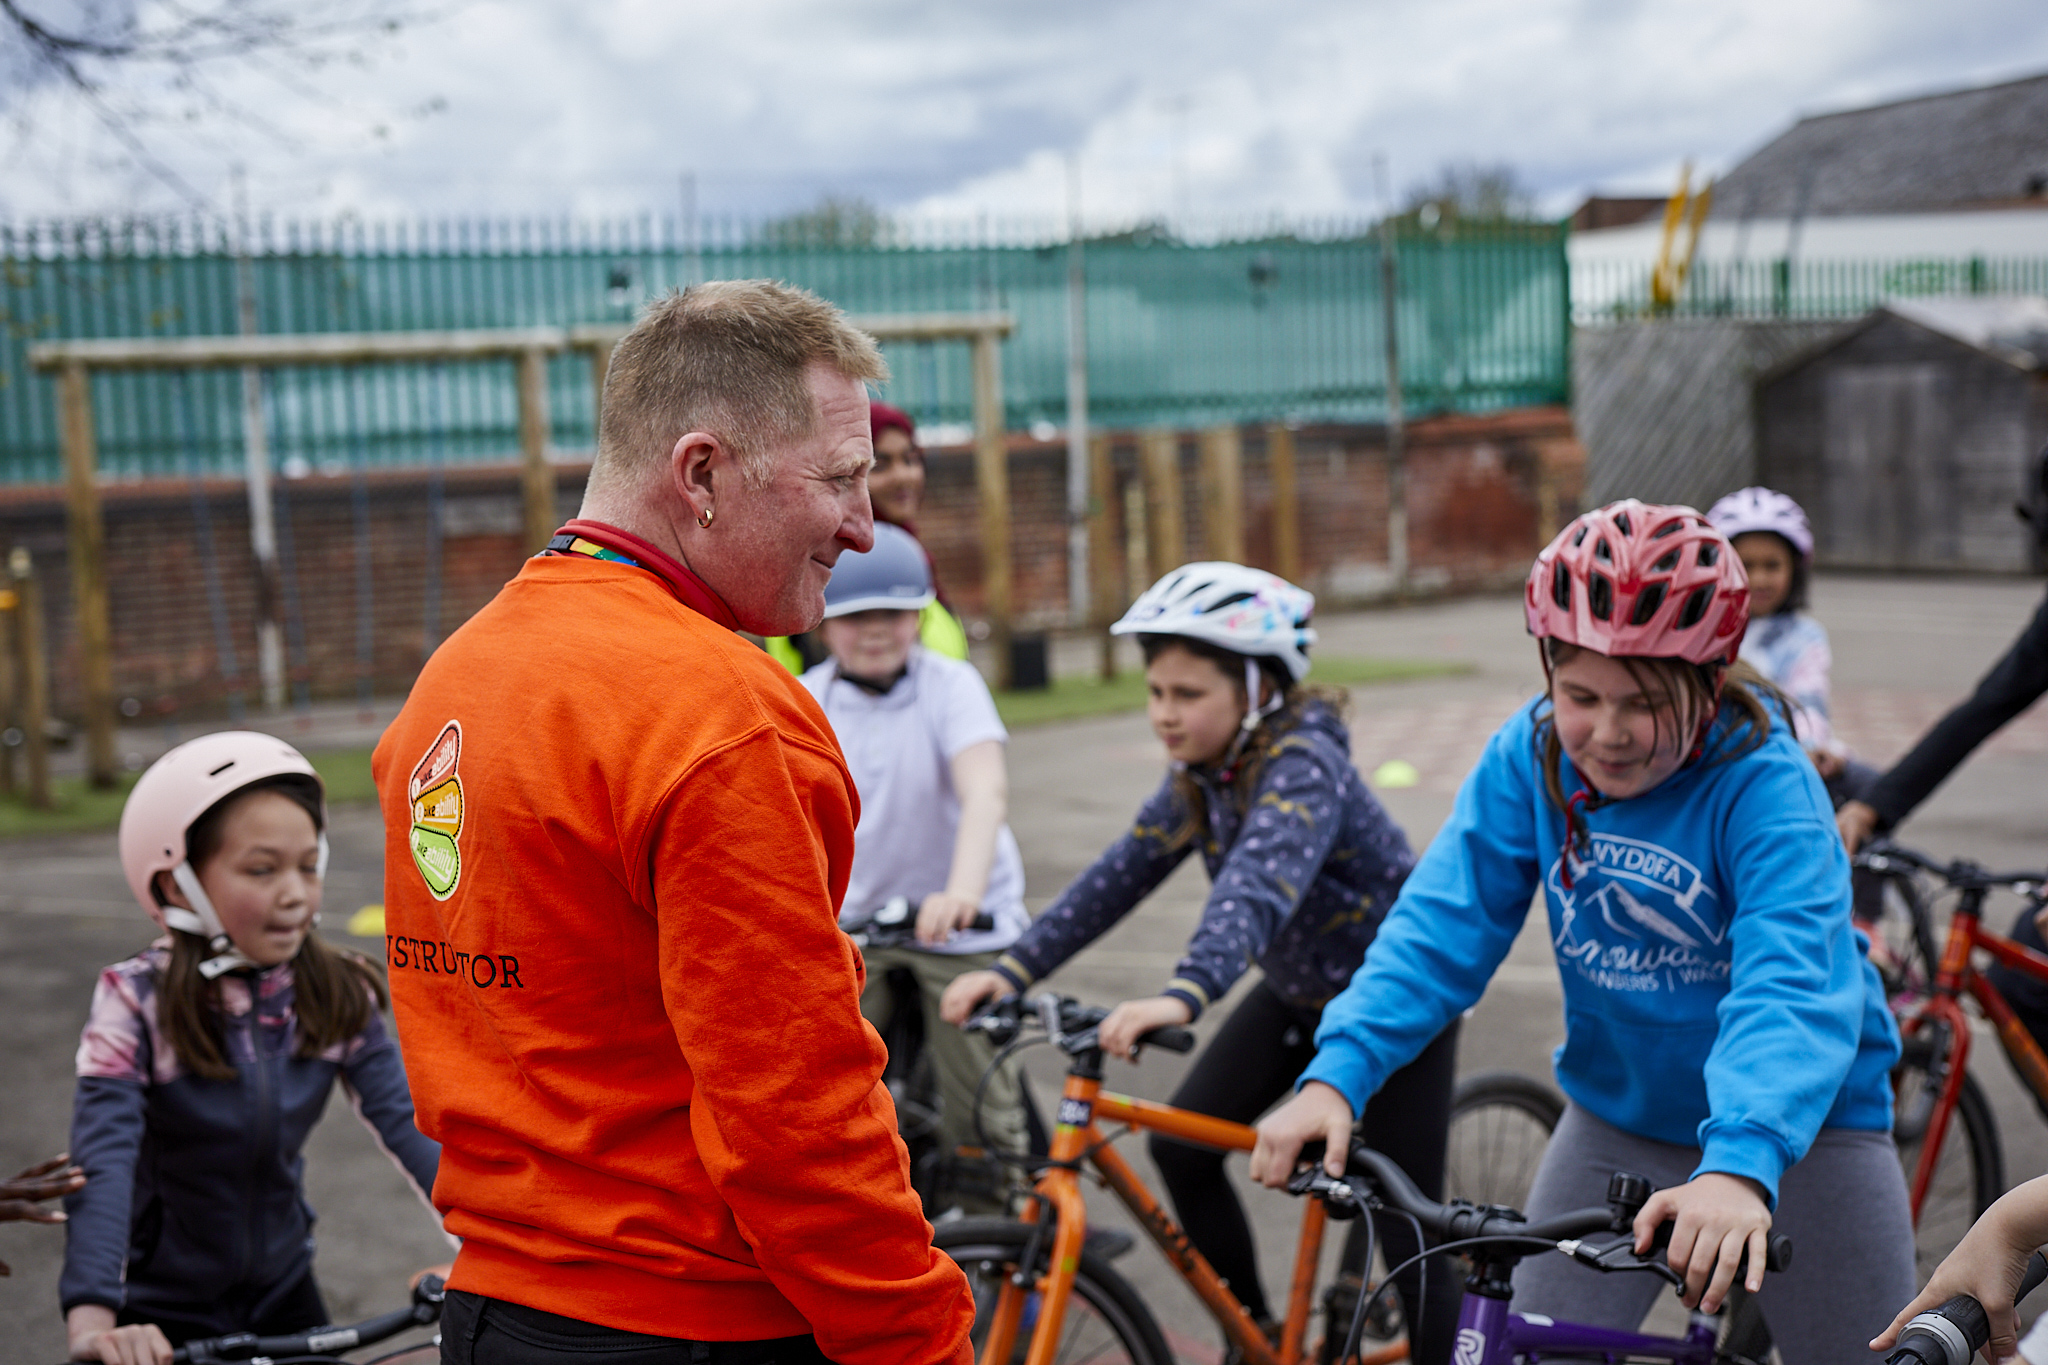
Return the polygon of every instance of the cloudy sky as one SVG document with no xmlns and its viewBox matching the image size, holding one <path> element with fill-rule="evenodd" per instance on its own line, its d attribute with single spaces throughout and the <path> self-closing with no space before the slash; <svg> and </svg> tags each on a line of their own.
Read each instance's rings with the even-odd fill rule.
<svg viewBox="0 0 2048 1365">
<path fill-rule="evenodd" d="M 952 0 L 444 0 L 429 18 L 313 70 L 278 60 L 215 67 L 206 100 L 141 72 L 111 73 L 103 101 L 133 114 L 128 128 L 195 195 L 221 207 L 231 202 L 231 165 L 244 164 L 254 206 L 291 215 L 597 215 L 676 212 L 691 181 L 700 212 L 751 216 L 805 207 L 825 195 L 861 196 L 892 212 L 946 219 L 1059 220 L 1075 165 L 1088 220 L 1369 214 L 1380 202 L 1374 164 L 1384 155 L 1397 193 L 1449 162 L 1511 163 L 1548 209 L 1563 211 L 1589 190 L 1665 192 L 1682 158 L 1722 169 L 1803 114 L 2048 71 L 2048 7 L 2039 0 L 1301 0 L 1019 0 L 971 5 Z M 85 100 L 0 50 L 0 217 L 172 208 L 180 195 L 141 167 Z M 53 23 L 101 0 L 20 0 Z"/>
</svg>

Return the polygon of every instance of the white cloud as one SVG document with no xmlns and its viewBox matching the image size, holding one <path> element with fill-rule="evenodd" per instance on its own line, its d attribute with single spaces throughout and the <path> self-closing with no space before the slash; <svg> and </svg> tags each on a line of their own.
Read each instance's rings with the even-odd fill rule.
<svg viewBox="0 0 2048 1365">
<path fill-rule="evenodd" d="M 1912 0 L 1703 0 L 1690 6 L 1631 0 L 1313 0 L 1282 7 L 1243 0 L 1050 0 L 992 8 L 924 0 L 757 0 L 745 6 L 694 0 L 505 0 L 475 4 L 372 48 L 369 63 L 310 74 L 317 100 L 259 70 L 229 72 L 219 84 L 276 137 L 213 118 L 144 129 L 159 157 L 222 204 L 231 162 L 245 162 L 258 207 L 300 215 L 620 214 L 675 211 L 681 173 L 693 171 L 704 210 L 748 214 L 800 207 L 825 193 L 852 194 L 927 216 L 1058 218 L 1065 210 L 1067 153 L 1079 149 L 1089 218 L 1123 221 L 1186 210 L 1205 217 L 1365 213 L 1374 208 L 1373 154 L 1387 153 L 1398 190 L 1447 161 L 1510 162 L 1559 209 L 1590 187 L 1663 189 L 1683 156 L 1720 169 L 1806 112 L 2048 69 L 2048 12 L 2035 0 L 1965 0 L 1939 8 Z M 17 136 L 0 151 L 0 213 L 18 215 L 167 207 L 173 196 L 138 171 L 68 93 L 47 84 L 9 96 Z M 177 99 L 159 91 L 151 107 L 176 113 Z"/>
</svg>

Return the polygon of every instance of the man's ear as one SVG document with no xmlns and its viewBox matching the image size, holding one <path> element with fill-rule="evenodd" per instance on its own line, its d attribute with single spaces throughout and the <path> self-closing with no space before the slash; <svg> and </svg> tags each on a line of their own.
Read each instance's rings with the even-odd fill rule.
<svg viewBox="0 0 2048 1365">
<path fill-rule="evenodd" d="M 153 882 L 153 888 L 160 903 L 188 910 L 192 908 L 182 889 L 178 887 L 172 874 L 168 870 L 156 872 Z"/>
<path fill-rule="evenodd" d="M 689 508 L 693 519 L 708 509 L 716 509 L 719 485 L 731 465 L 729 454 L 717 436 L 694 430 L 679 437 L 672 449 L 669 464 L 670 486 Z"/>
</svg>

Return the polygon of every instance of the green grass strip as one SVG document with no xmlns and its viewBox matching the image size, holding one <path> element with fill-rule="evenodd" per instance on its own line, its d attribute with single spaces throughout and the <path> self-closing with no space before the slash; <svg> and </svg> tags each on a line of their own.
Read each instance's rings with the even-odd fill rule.
<svg viewBox="0 0 2048 1365">
<path fill-rule="evenodd" d="M 1143 672 L 1127 670 L 1111 682 L 1092 677 L 1058 678 L 1048 690 L 996 693 L 997 708 L 1006 725 L 1015 728 L 1142 709 L 1147 699 Z M 1335 686 L 1353 686 L 1470 673 L 1471 665 L 1414 659 L 1390 659 L 1334 656 L 1315 658 L 1309 680 Z"/>
<path fill-rule="evenodd" d="M 22 789 L 0 800 L 0 838 L 26 838 L 115 828 L 128 794 L 139 774 L 123 774 L 113 791 L 93 791 L 83 777 L 62 777 L 51 780 L 52 807 L 43 811 L 30 806 Z M 370 749 L 358 749 L 307 755 L 325 782 L 329 801 L 336 804 L 376 800 L 370 772 Z M 17 783 L 25 781 L 17 763 Z"/>
</svg>

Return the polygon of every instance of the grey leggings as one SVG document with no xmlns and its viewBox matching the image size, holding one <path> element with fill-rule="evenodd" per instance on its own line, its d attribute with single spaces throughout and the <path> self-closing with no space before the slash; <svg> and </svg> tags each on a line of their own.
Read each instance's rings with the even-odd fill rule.
<svg viewBox="0 0 2048 1365">
<path fill-rule="evenodd" d="M 1825 1128 L 1805 1157 L 1782 1177 L 1773 1228 L 1792 1237 L 1794 1254 L 1790 1270 L 1767 1275 L 1758 1299 L 1786 1365 L 1870 1365 L 1868 1343 L 1915 1294 L 1914 1244 L 1905 1185 L 1895 1146 L 1887 1133 Z M 1533 1220 L 1604 1203 L 1609 1176 L 1618 1169 L 1642 1174 L 1658 1189 L 1688 1181 L 1702 1156 L 1698 1149 L 1657 1142 L 1626 1133 L 1569 1104 L 1549 1143 L 1531 1191 L 1528 1213 Z M 1638 1326 L 1660 1293 L 1671 1293 L 1665 1282 L 1648 1274 L 1608 1275 L 1581 1268 L 1559 1255 L 1540 1255 L 1523 1262 L 1516 1272 L 1513 1308 L 1580 1323 L 1631 1331 Z"/>
</svg>

